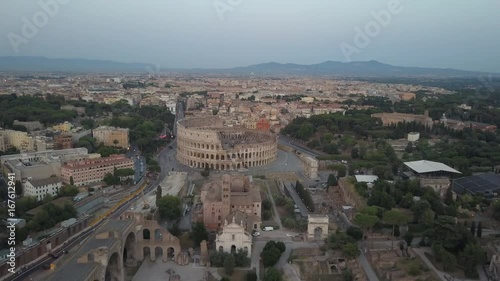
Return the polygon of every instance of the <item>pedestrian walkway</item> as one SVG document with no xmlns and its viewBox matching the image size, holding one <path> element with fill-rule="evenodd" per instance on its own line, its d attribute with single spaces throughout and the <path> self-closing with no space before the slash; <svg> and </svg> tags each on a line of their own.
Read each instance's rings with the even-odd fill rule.
<svg viewBox="0 0 500 281">
<path fill-rule="evenodd" d="M 362 266 L 365 272 L 368 281 L 379 281 L 379 280 L 375 272 L 363 253 L 362 252 L 358 258 L 358 261 L 361 266 Z"/>
<path fill-rule="evenodd" d="M 209 268 L 209 271 L 212 276 L 218 280 L 221 280 L 222 278 L 219 274 L 217 270 L 217 268 Z"/>
<path fill-rule="evenodd" d="M 281 219 L 278 212 L 276 208 L 275 202 L 273 197 L 269 186 L 267 180 L 264 180 L 268 196 L 272 204 L 273 209 L 274 213 L 274 219 L 275 221 L 278 225 L 280 230 L 283 230 L 283 225 L 282 227 Z"/>
</svg>

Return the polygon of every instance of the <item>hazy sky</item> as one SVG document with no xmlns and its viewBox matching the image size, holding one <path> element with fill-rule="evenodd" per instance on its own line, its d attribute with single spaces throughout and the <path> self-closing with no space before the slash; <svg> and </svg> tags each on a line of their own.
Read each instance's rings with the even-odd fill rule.
<svg viewBox="0 0 500 281">
<path fill-rule="evenodd" d="M 396 65 L 409 66 L 443 67 L 494 72 L 500 72 L 500 0 L 400 0 L 399 12 L 393 13 L 387 25 L 373 24 L 374 19 L 373 12 L 388 11 L 388 3 L 395 0 L 38 0 L 0 0 L 0 56 L 43 56 L 57 58 L 83 58 L 159 64 L 163 68 L 216 68 L 242 66 L 272 61 L 311 64 L 328 60 L 343 61 L 348 59 L 340 48 L 342 42 L 358 49 L 350 56 L 350 60 L 375 60 Z M 355 44 L 356 27 L 363 30 L 368 26 L 376 33 L 367 44 Z M 56 3 L 59 10 L 46 17 L 42 3 Z M 25 27 L 24 17 L 37 28 L 36 33 Z M 221 10 L 217 11 L 216 4 Z"/>
</svg>

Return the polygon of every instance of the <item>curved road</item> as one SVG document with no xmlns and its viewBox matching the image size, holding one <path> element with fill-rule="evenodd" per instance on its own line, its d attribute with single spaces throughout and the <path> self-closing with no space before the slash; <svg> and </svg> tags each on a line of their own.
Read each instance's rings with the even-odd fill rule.
<svg viewBox="0 0 500 281">
<path fill-rule="evenodd" d="M 299 143 L 294 139 L 286 136 L 282 134 L 279 135 L 279 141 L 278 139 L 279 144 L 285 145 L 293 148 L 300 152 L 305 153 L 314 157 L 327 155 L 327 154 L 314 150 L 311 149 Z"/>
</svg>

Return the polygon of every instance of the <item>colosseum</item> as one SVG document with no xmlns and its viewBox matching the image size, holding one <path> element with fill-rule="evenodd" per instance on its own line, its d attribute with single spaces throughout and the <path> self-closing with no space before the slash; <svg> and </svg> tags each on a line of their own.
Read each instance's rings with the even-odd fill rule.
<svg viewBox="0 0 500 281">
<path fill-rule="evenodd" d="M 211 116 L 202 118 L 189 118 L 178 121 L 177 126 L 177 160 L 181 163 L 194 168 L 209 168 L 213 170 L 236 170 L 268 164 L 276 159 L 278 138 L 272 133 L 241 128 L 224 127 L 224 121 L 220 118 Z"/>
</svg>

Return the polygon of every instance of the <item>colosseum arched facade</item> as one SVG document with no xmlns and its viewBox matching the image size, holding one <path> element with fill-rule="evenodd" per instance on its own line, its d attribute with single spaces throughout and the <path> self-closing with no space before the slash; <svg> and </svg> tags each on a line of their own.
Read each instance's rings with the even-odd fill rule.
<svg viewBox="0 0 500 281">
<path fill-rule="evenodd" d="M 223 120 L 217 117 L 207 117 L 203 118 L 189 118 L 178 121 L 177 126 L 177 160 L 183 164 L 195 168 L 203 168 L 207 167 L 213 170 L 237 170 L 264 165 L 276 160 L 277 154 L 277 145 L 278 141 L 277 136 L 272 133 L 241 128 L 224 127 Z"/>
</svg>

